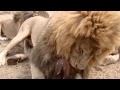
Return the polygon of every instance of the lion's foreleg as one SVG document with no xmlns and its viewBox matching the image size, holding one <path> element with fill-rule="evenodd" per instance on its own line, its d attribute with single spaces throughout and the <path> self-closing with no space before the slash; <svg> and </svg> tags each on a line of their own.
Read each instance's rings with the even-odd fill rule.
<svg viewBox="0 0 120 90">
<path fill-rule="evenodd" d="M 10 65 L 16 64 L 25 60 L 28 58 L 28 55 L 24 54 L 18 54 L 11 56 L 7 57 L 7 64 Z"/>
<path fill-rule="evenodd" d="M 1 52 L 0 57 L 0 66 L 5 64 L 6 60 L 6 56 L 8 52 L 21 42 L 30 34 L 30 30 L 29 29 L 25 27 L 21 27 L 18 33 L 11 41 L 5 49 Z"/>
<path fill-rule="evenodd" d="M 45 79 L 44 73 L 37 67 L 32 63 L 31 64 L 31 69 L 32 79 Z"/>
<path fill-rule="evenodd" d="M 114 47 L 110 49 L 107 49 L 103 50 L 101 54 L 97 55 L 95 58 L 96 62 L 100 65 L 104 65 L 105 63 L 105 58 L 111 54 L 115 49 Z"/>
</svg>

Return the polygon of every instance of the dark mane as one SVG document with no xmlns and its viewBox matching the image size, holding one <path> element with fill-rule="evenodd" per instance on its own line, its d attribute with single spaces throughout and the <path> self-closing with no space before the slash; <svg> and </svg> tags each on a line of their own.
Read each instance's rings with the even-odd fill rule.
<svg viewBox="0 0 120 90">
<path fill-rule="evenodd" d="M 21 11 L 23 12 L 19 12 L 15 14 L 14 15 L 14 22 L 17 23 L 21 18 L 21 23 L 25 21 L 27 19 L 31 17 L 38 16 L 42 16 L 48 18 L 49 16 L 49 14 L 45 11 Z"/>
</svg>

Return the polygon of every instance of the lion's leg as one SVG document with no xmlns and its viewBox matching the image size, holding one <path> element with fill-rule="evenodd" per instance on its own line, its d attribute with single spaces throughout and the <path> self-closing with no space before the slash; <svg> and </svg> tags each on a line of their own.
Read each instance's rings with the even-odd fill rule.
<svg viewBox="0 0 120 90">
<path fill-rule="evenodd" d="M 103 65 L 107 65 L 112 64 L 118 61 L 120 57 L 119 53 L 119 49 L 116 49 L 113 53 L 107 56 L 104 61 Z"/>
<path fill-rule="evenodd" d="M 104 65 L 105 61 L 105 58 L 111 54 L 115 49 L 114 47 L 110 49 L 107 49 L 103 50 L 101 54 L 97 55 L 95 59 L 98 64 L 100 65 Z"/>
<path fill-rule="evenodd" d="M 19 62 L 20 62 L 27 59 L 29 56 L 31 49 L 31 48 L 27 39 L 25 40 L 24 41 L 24 53 L 26 54 L 18 54 L 11 56 L 7 57 L 7 62 L 9 65 L 9 62 L 16 62 L 14 63 Z"/>
<path fill-rule="evenodd" d="M 115 63 L 119 60 L 119 54 L 115 54 L 117 55 L 110 55 L 106 57 L 102 65 L 107 65 Z"/>
<path fill-rule="evenodd" d="M 18 54 L 11 56 L 7 57 L 7 64 L 9 65 L 13 65 L 23 61 L 27 59 L 29 57 L 25 54 Z"/>
<path fill-rule="evenodd" d="M 26 54 L 17 54 L 12 56 L 8 56 L 6 60 L 7 60 L 7 64 L 10 65 L 16 65 L 18 63 L 28 59 L 31 49 L 31 45 L 30 47 L 29 42 L 26 38 L 24 41 L 24 53 Z"/>
<path fill-rule="evenodd" d="M 32 63 L 31 64 L 31 69 L 32 79 L 45 79 L 45 77 L 42 71 Z"/>
<path fill-rule="evenodd" d="M 30 34 L 30 30 L 29 29 L 25 27 L 21 27 L 18 33 L 11 41 L 8 45 L 0 54 L 0 66 L 5 64 L 6 60 L 6 56 L 8 52 L 12 49 L 22 41 Z"/>
<path fill-rule="evenodd" d="M 18 59 L 23 60 L 27 58 L 28 56 L 25 54 L 18 54 L 11 56 L 7 57 L 7 60 L 12 59 Z"/>
<path fill-rule="evenodd" d="M 2 24 L 0 22 L 0 39 L 1 41 L 5 41 L 8 40 L 8 37 L 3 37 L 2 34 Z"/>
</svg>

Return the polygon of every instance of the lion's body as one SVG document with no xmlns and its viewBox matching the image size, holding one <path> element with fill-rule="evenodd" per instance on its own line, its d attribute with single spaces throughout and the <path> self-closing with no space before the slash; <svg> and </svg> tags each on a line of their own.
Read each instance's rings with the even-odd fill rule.
<svg viewBox="0 0 120 90">
<path fill-rule="evenodd" d="M 1 29 L 4 35 L 10 39 L 12 39 L 17 35 L 19 28 L 18 30 L 17 24 L 13 21 L 15 20 L 12 19 L 8 20 L 2 21 L 2 28 Z"/>
<path fill-rule="evenodd" d="M 30 71 L 33 71 L 33 78 L 51 78 L 51 76 L 54 71 L 54 70 L 56 63 L 60 58 L 64 58 L 69 61 L 72 66 L 76 69 L 80 70 L 84 70 L 84 77 L 86 78 L 88 74 L 88 72 L 92 64 L 99 62 L 99 63 L 108 55 L 112 53 L 115 49 L 115 48 L 120 46 L 120 12 L 102 11 L 93 11 L 89 12 L 85 11 L 79 12 L 81 11 L 78 11 L 74 12 L 62 12 L 53 16 L 49 21 L 39 37 L 39 42 L 35 48 L 33 50 L 30 56 L 32 70 Z"/>
<path fill-rule="evenodd" d="M 18 12 L 14 14 L 6 14 L 0 15 L 0 21 L 1 31 L 4 35 L 10 39 L 13 39 L 17 34 L 22 23 L 27 19 L 31 17 L 38 16 L 48 17 L 48 14 L 47 13 L 43 11 L 40 12 L 34 11 L 35 12 L 31 11 L 20 11 L 22 12 Z"/>
<path fill-rule="evenodd" d="M 2 33 L 9 38 L 11 38 L 15 36 L 16 34 L 16 28 L 15 30 L 16 25 L 13 25 L 13 16 L 15 15 L 11 14 L 2 14 L 4 15 L 0 15 L 0 35 L 1 39 L 0 37 L 1 40 L 5 40 L 8 39 L 4 37 L 3 39 L 2 36 L 3 36 Z M 10 33 L 10 31 L 11 31 L 11 32 Z"/>
<path fill-rule="evenodd" d="M 40 35 L 39 33 L 41 33 L 41 31 L 43 28 L 45 24 L 48 19 L 49 15 L 47 12 L 43 11 L 38 11 L 40 12 L 35 11 L 33 12 L 24 12 L 19 14 L 15 14 L 14 16 L 14 20 L 13 22 L 18 25 L 15 25 L 18 31 L 14 38 L 11 41 L 5 49 L 1 52 L 0 57 L 0 65 L 4 65 L 6 62 L 8 60 L 13 59 L 11 60 L 17 59 L 21 59 L 23 60 L 28 57 L 29 52 L 30 53 L 29 51 L 32 47 L 33 46 L 37 43 L 37 40 Z M 24 50 L 25 54 L 17 54 L 13 56 L 7 57 L 6 57 L 8 52 L 22 41 L 24 41 Z M 13 33 L 9 31 L 8 33 L 6 29 L 9 26 L 7 26 L 5 27 L 4 28 L 8 36 L 10 37 L 10 35 L 8 34 Z M 12 23 L 7 23 L 10 24 Z M 10 27 L 12 26 L 11 24 Z M 30 45 L 30 49 L 29 47 Z"/>
<path fill-rule="evenodd" d="M 48 20 L 48 18 L 45 18 L 40 16 L 37 16 L 33 17 L 25 21 L 20 28 L 20 30 L 28 29 L 29 31 L 29 35 L 28 36 L 32 37 L 30 39 L 33 45 L 33 47 L 36 46 L 37 42 L 38 44 L 39 38 L 41 35 L 41 33 L 45 26 Z"/>
</svg>

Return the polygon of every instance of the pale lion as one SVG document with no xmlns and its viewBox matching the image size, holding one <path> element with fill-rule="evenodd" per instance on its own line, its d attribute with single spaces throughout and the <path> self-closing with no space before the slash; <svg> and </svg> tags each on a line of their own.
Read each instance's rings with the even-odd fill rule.
<svg viewBox="0 0 120 90">
<path fill-rule="evenodd" d="M 44 11 L 22 11 L 20 12 L 21 11 L 17 12 L 14 14 L 4 14 L 0 15 L 0 40 L 4 40 L 13 39 L 17 34 L 22 23 L 27 19 L 34 16 L 40 16 L 38 15 L 45 17 L 49 17 L 48 13 L 47 13 Z M 4 34 L 6 37 L 1 36 Z"/>
<path fill-rule="evenodd" d="M 30 18 L 24 21 L 20 27 L 20 28 L 17 34 L 11 41 L 8 45 L 0 54 L 0 66 L 5 64 L 7 60 L 13 58 L 17 58 L 15 59 L 19 58 L 23 59 L 29 57 L 25 54 L 18 54 L 12 57 L 6 57 L 8 52 L 17 45 L 25 39 L 27 39 L 29 40 L 25 40 L 24 46 L 25 45 L 26 45 L 27 41 L 29 42 L 30 42 L 31 45 L 35 46 L 37 42 L 37 40 L 39 36 L 39 34 L 42 30 L 45 25 L 47 20 L 48 20 L 49 14 L 46 12 L 41 11 L 38 13 L 40 13 L 39 17 L 38 15 Z M 19 19 L 18 23 L 19 22 L 20 23 L 23 19 Z M 40 26 L 40 30 L 39 28 Z M 26 48 L 26 46 L 24 47 Z M 30 37 L 32 38 L 29 38 Z"/>
<path fill-rule="evenodd" d="M 4 23 L 12 20 L 13 22 L 13 16 L 15 15 L 11 14 L 2 14 L 4 15 L 0 15 L 0 40 L 7 40 L 8 38 L 7 37 L 3 37 L 2 34 L 3 31 L 4 33 L 3 25 Z M 9 30 L 9 31 L 14 32 L 16 33 L 16 29 L 14 30 L 14 29 L 13 27 L 13 29 Z M 8 27 L 9 29 L 9 26 Z M 5 29 L 5 31 L 6 31 L 6 30 Z M 10 30 L 13 30 L 13 31 Z"/>
</svg>

